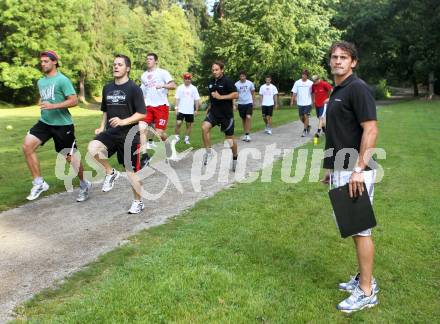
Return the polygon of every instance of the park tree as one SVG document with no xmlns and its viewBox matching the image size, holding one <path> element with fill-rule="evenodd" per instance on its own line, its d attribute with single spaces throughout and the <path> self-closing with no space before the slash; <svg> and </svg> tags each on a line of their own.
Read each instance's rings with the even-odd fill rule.
<svg viewBox="0 0 440 324">
<path fill-rule="evenodd" d="M 235 74 L 242 69 L 246 70 L 250 78 L 260 82 L 266 73 L 271 73 L 280 87 L 286 89 L 291 86 L 291 81 L 299 75 L 301 69 L 306 68 L 317 73 L 323 73 L 322 60 L 330 44 L 338 35 L 336 29 L 330 26 L 330 19 L 333 11 L 327 7 L 327 1 L 265 0 L 254 2 L 235 0 L 230 0 L 217 3 L 217 17 L 214 21 L 204 37 L 206 51 L 204 56 L 205 64 L 204 69 L 208 70 L 210 63 L 215 58 L 223 59 L 226 63 L 229 73 Z"/>
<path fill-rule="evenodd" d="M 63 72 L 75 81 L 78 76 L 75 70 L 79 68 L 81 56 L 88 50 L 87 42 L 81 37 L 79 29 L 84 28 L 89 24 L 88 17 L 80 12 L 89 8 L 87 1 L 55 0 L 49 5 L 36 0 L 8 0 L 0 2 L 0 44 L 0 96 L 14 102 L 30 102 L 36 99 L 35 85 L 36 81 L 41 75 L 39 68 L 39 54 L 42 50 L 53 49 L 60 54 Z"/>
<path fill-rule="evenodd" d="M 356 44 L 359 48 L 361 64 L 358 71 L 361 76 L 371 83 L 376 83 L 383 77 L 397 84 L 407 83 L 412 84 L 415 96 L 418 96 L 418 83 L 428 83 L 428 78 L 433 79 L 435 74 L 440 72 L 440 34 L 438 28 L 440 21 L 440 2 L 436 0 L 383 0 L 379 1 L 373 0 L 358 1 L 352 0 L 346 0 L 340 2 L 334 7 L 337 13 L 334 18 L 333 25 L 343 31 L 343 38 Z"/>
</svg>

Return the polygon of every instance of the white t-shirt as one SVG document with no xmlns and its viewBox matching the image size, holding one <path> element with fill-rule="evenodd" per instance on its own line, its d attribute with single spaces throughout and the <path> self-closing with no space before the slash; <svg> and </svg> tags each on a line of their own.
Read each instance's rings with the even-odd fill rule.
<svg viewBox="0 0 440 324">
<path fill-rule="evenodd" d="M 168 97 L 167 99 L 168 90 L 164 88 L 156 89 L 156 85 L 163 85 L 168 83 L 173 80 L 169 72 L 163 69 L 159 68 L 155 68 L 154 70 L 144 72 L 141 77 L 141 81 L 142 83 L 141 88 L 143 92 L 144 96 L 145 105 L 155 107 L 163 105 L 169 106 Z"/>
<path fill-rule="evenodd" d="M 266 85 L 268 84 L 263 84 L 260 88 L 259 93 L 260 97 L 261 95 L 263 99 L 262 102 L 262 106 L 273 106 L 275 105 L 274 100 L 274 95 L 278 94 L 278 91 L 276 87 L 272 84 Z"/>
<path fill-rule="evenodd" d="M 191 84 L 188 86 L 184 85 L 186 84 L 181 84 L 183 85 L 178 86 L 176 91 L 175 98 L 179 99 L 178 112 L 184 114 L 194 114 L 194 110 L 195 102 L 196 100 L 200 100 L 200 96 L 198 91 L 196 87 L 195 86 Z"/>
<path fill-rule="evenodd" d="M 312 105 L 312 87 L 313 83 L 310 79 L 304 82 L 301 78 L 295 82 L 293 87 L 291 91 L 293 93 L 297 96 L 297 105 L 302 106 L 307 106 Z"/>
<path fill-rule="evenodd" d="M 235 83 L 235 85 L 239 94 L 239 98 L 237 99 L 237 103 L 241 105 L 249 104 L 253 104 L 252 91 L 255 91 L 255 88 L 254 83 L 248 80 L 245 80 L 245 82 L 241 82 L 240 80 Z"/>
</svg>

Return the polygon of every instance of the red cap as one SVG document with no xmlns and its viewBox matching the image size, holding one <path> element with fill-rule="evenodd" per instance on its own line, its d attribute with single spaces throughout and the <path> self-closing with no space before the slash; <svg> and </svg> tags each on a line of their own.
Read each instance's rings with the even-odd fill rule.
<svg viewBox="0 0 440 324">
<path fill-rule="evenodd" d="M 183 74 L 183 79 L 186 80 L 190 80 L 192 77 L 191 73 L 187 73 L 189 72 Z"/>
</svg>

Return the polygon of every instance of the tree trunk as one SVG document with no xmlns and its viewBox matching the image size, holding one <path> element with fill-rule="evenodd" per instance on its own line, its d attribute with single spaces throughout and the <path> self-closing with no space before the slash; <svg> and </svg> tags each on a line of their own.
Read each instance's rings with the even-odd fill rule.
<svg viewBox="0 0 440 324">
<path fill-rule="evenodd" d="M 429 90 L 428 99 L 432 99 L 434 95 L 434 88 L 435 78 L 434 73 L 432 70 L 429 74 Z"/>
<path fill-rule="evenodd" d="M 83 103 L 87 103 L 86 99 L 85 98 L 85 81 L 86 77 L 84 72 L 80 72 L 80 80 L 79 97 L 79 101 Z"/>
<path fill-rule="evenodd" d="M 412 77 L 413 89 L 413 95 L 414 97 L 418 97 L 419 96 L 419 92 L 416 78 L 415 76 Z"/>
</svg>

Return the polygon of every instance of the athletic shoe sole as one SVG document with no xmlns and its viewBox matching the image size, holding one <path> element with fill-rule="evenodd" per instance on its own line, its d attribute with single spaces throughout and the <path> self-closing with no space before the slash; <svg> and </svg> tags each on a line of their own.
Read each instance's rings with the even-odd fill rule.
<svg viewBox="0 0 440 324">
<path fill-rule="evenodd" d="M 340 310 L 342 312 L 349 314 L 355 312 L 360 311 L 366 308 L 372 308 L 378 305 L 379 304 L 378 300 L 376 303 L 372 304 L 367 304 L 358 309 L 351 310 L 341 309 L 337 309 Z"/>
</svg>

